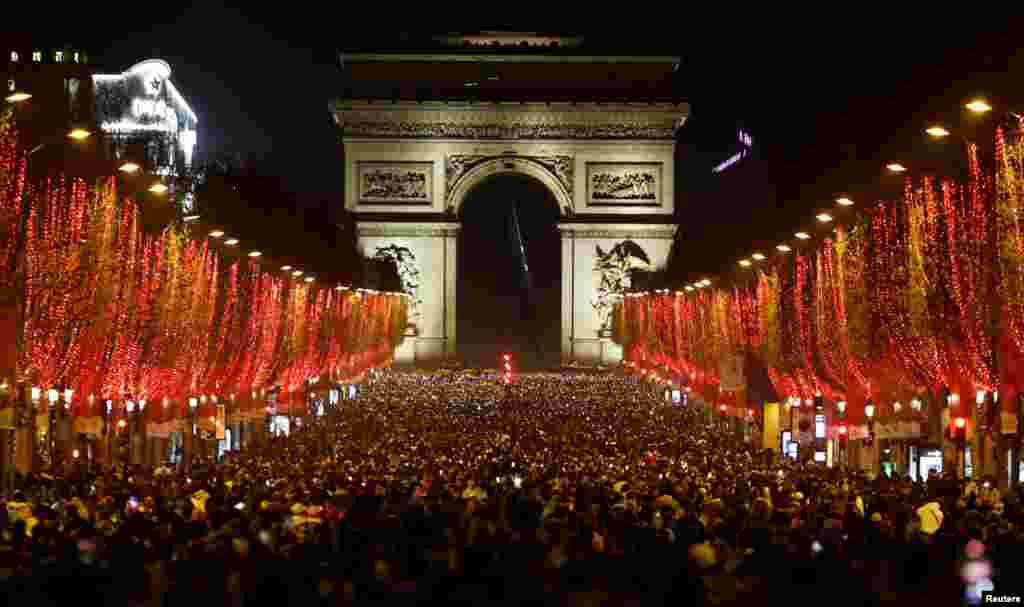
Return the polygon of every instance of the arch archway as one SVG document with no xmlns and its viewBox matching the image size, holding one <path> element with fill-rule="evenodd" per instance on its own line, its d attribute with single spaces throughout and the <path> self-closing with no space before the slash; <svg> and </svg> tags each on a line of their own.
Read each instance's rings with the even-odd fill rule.
<svg viewBox="0 0 1024 607">
<path fill-rule="evenodd" d="M 475 165 L 458 178 L 446 198 L 446 207 L 460 217 L 466 196 L 475 188 L 490 178 L 500 175 L 520 175 L 532 178 L 547 189 L 553 195 L 560 216 L 574 212 L 573 196 L 569 190 L 548 167 L 536 159 L 531 157 L 510 155 L 495 157 L 481 162 Z"/>
<path fill-rule="evenodd" d="M 457 289 L 457 349 L 466 364 L 479 367 L 494 367 L 503 352 L 513 352 L 520 369 L 550 368 L 560 363 L 562 279 L 561 238 L 558 227 L 561 210 L 556 192 L 541 180 L 527 173 L 499 170 L 477 180 L 458 201 L 461 223 L 458 240 Z"/>
</svg>

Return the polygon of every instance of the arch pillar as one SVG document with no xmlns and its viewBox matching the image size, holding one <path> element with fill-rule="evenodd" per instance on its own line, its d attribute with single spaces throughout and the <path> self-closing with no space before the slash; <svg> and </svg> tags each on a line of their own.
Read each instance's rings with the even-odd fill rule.
<svg viewBox="0 0 1024 607">
<path fill-rule="evenodd" d="M 561 344 L 563 365 L 571 362 L 589 365 L 617 365 L 623 360 L 622 347 L 612 341 L 610 330 L 602 321 L 599 309 L 602 303 L 598 294 L 602 276 L 596 265 L 602 252 L 607 253 L 626 240 L 638 245 L 650 261 L 645 269 L 652 271 L 663 268 L 667 261 L 677 228 L 676 224 L 627 224 L 562 223 L 558 225 L 562 238 L 562 335 Z"/>
<path fill-rule="evenodd" d="M 357 227 L 360 246 L 365 257 L 373 257 L 379 247 L 399 246 L 408 249 L 414 257 L 415 268 L 422 277 L 414 297 L 415 302 L 410 319 L 410 328 L 404 343 L 395 351 L 395 363 L 405 365 L 438 363 L 455 357 L 456 337 L 456 318 L 457 237 L 462 224 L 454 222 L 404 222 L 400 223 L 359 221 Z"/>
</svg>

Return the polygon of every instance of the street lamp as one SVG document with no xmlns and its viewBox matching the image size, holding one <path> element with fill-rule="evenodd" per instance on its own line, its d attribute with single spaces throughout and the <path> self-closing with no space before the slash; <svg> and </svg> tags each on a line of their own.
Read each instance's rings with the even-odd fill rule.
<svg viewBox="0 0 1024 607">
<path fill-rule="evenodd" d="M 943 127 L 938 125 L 928 127 L 925 131 L 928 135 L 932 137 L 937 139 L 946 137 L 950 135 L 949 131 Z"/>
<path fill-rule="evenodd" d="M 92 133 L 84 128 L 72 128 L 68 133 L 68 137 L 76 141 L 82 141 L 90 137 Z"/>
<path fill-rule="evenodd" d="M 899 163 L 891 162 L 886 165 L 886 168 L 892 173 L 896 174 L 905 172 L 907 170 L 906 167 Z"/>
<path fill-rule="evenodd" d="M 134 174 L 138 173 L 141 169 L 140 165 L 136 163 L 128 161 L 129 162 L 125 162 L 118 167 L 118 170 L 124 173 L 129 174 Z"/>
<path fill-rule="evenodd" d="M 168 190 L 167 186 L 161 182 L 156 182 L 151 185 L 148 189 L 149 192 L 159 195 L 165 194 Z"/>
<path fill-rule="evenodd" d="M 992 106 L 988 104 L 985 100 L 978 98 L 980 99 L 975 99 L 965 105 L 965 108 L 976 114 L 983 114 L 992 110 Z"/>
<path fill-rule="evenodd" d="M 849 207 L 854 205 L 854 201 L 847 197 L 839 197 L 836 201 L 839 206 Z"/>
<path fill-rule="evenodd" d="M 16 90 L 5 96 L 5 100 L 9 103 L 20 103 L 29 99 L 33 96 L 29 93 L 21 91 Z"/>
</svg>

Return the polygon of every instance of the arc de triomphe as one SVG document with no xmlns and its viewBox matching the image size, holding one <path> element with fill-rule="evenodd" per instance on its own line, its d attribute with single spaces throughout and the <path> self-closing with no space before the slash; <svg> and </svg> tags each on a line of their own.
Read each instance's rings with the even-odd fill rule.
<svg viewBox="0 0 1024 607">
<path fill-rule="evenodd" d="M 563 362 L 615 364 L 623 355 L 607 334 L 610 293 L 626 268 L 640 266 L 656 269 L 665 266 L 673 240 L 675 132 L 689 113 L 686 103 L 598 103 L 391 101 L 348 99 L 333 103 L 331 110 L 344 142 L 345 208 L 356 214 L 359 244 L 365 255 L 395 257 L 406 288 L 414 297 L 413 330 L 396 353 L 396 363 L 434 364 L 456 356 L 456 263 L 460 210 L 466 195 L 490 176 L 511 173 L 529 176 L 551 191 L 561 210 L 562 266 L 561 354 Z"/>
</svg>

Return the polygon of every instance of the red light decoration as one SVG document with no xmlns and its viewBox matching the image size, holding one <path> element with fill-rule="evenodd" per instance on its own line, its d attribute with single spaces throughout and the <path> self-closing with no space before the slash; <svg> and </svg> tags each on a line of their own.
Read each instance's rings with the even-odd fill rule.
<svg viewBox="0 0 1024 607">
<path fill-rule="evenodd" d="M 20 296 L 25 303 L 24 346 L 18 357 L 18 380 L 40 385 L 63 385 L 75 392 L 72 415 L 99 415 L 107 398 L 118 401 L 128 394 L 155 404 L 165 398 L 176 407 L 153 406 L 145 408 L 147 418 L 164 422 L 186 414 L 187 398 L 197 394 L 241 394 L 281 386 L 293 389 L 311 376 L 330 375 L 343 380 L 388 361 L 404 337 L 407 321 L 407 298 L 385 293 L 364 294 L 357 300 L 344 293 L 305 284 L 295 285 L 261 271 L 256 263 L 226 262 L 220 255 L 176 226 L 151 235 L 142 229 L 141 212 L 132 199 L 117 190 L 113 177 L 93 182 L 56 175 L 38 183 L 27 183 L 24 158 L 10 114 L 0 114 L 0 212 L 5 226 L 25 226 L 24 230 L 0 230 L 0 288 L 22 285 Z"/>
<path fill-rule="evenodd" d="M 709 402 L 732 397 L 720 390 L 719 368 L 725 356 L 740 353 L 761 363 L 778 393 L 806 399 L 819 390 L 827 401 L 844 400 L 851 404 L 849 414 L 860 417 L 864 401 L 899 402 L 942 386 L 954 386 L 966 394 L 978 387 L 997 387 L 1010 369 L 1024 364 L 1024 198 L 1024 138 L 1019 124 L 1011 133 L 996 130 L 994 164 L 986 168 L 975 144 L 965 147 L 968 171 L 963 184 L 947 178 L 906 178 L 901 199 L 878 202 L 838 225 L 834 234 L 822 240 L 815 249 L 766 261 L 734 282 L 672 296 L 625 297 L 613 312 L 613 338 L 624 347 L 626 359 L 654 367 L 664 366 L 689 377 L 693 392 Z M 883 418 L 914 416 L 910 408 L 899 411 L 884 409 Z"/>
</svg>

